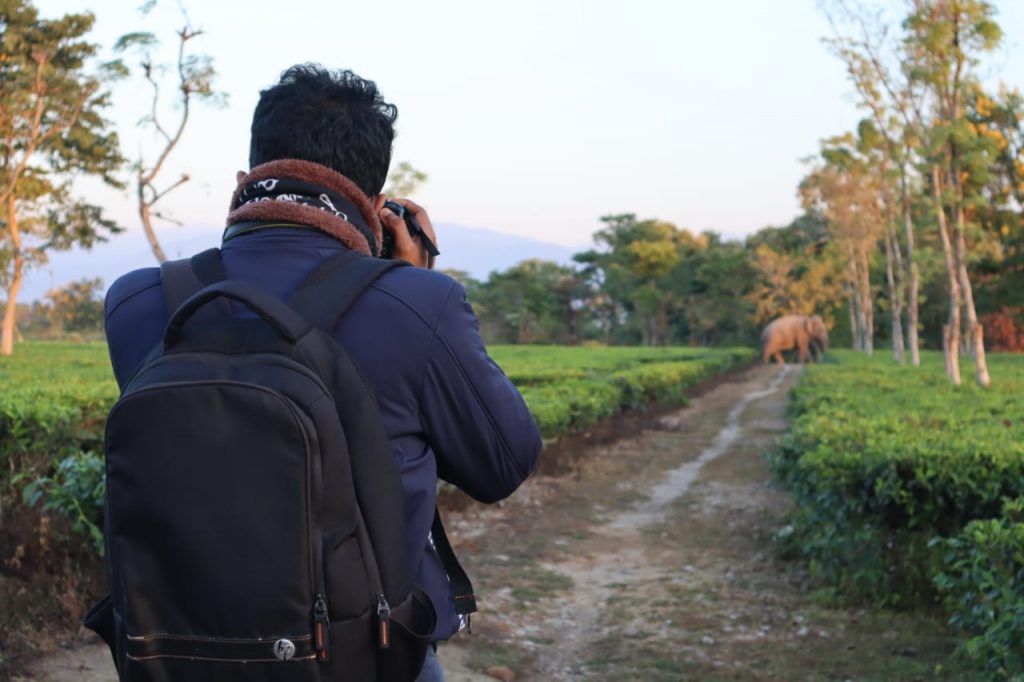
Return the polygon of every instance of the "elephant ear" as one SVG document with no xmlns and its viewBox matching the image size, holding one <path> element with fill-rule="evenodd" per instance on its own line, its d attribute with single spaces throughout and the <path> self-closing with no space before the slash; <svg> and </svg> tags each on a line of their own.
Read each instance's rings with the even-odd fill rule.
<svg viewBox="0 0 1024 682">
<path fill-rule="evenodd" d="M 814 333 L 814 317 L 807 317 L 804 322 L 804 326 L 805 330 L 808 334 L 813 335 Z"/>
</svg>

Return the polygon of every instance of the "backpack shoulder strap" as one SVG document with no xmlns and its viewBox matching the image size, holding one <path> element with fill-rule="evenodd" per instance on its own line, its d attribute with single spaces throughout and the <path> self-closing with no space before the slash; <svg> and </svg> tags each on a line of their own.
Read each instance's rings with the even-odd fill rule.
<svg viewBox="0 0 1024 682">
<path fill-rule="evenodd" d="M 448 576 L 456 613 L 462 616 L 466 616 L 468 626 L 468 616 L 477 611 L 474 589 L 471 580 L 459 562 L 449 541 L 442 522 L 439 510 L 436 506 L 431 531 L 431 539 Z"/>
<path fill-rule="evenodd" d="M 351 250 L 346 250 L 325 260 L 306 277 L 289 299 L 289 304 L 306 317 L 309 322 L 330 334 L 350 307 L 366 289 L 383 274 L 398 267 L 409 266 L 407 262 L 370 257 Z"/>
<path fill-rule="evenodd" d="M 172 315 L 181 305 L 186 300 L 203 288 L 226 279 L 219 248 L 212 248 L 189 258 L 165 262 L 161 264 L 161 282 L 168 314 Z"/>
<path fill-rule="evenodd" d="M 290 305 L 306 317 L 309 322 L 330 334 L 345 313 L 360 295 L 383 274 L 397 267 L 408 266 L 407 262 L 369 257 L 347 250 L 322 262 L 300 285 L 289 301 Z M 446 534 L 439 511 L 436 507 L 430 535 L 448 576 L 457 614 L 467 616 L 477 610 L 473 586 L 467 574 L 458 560 Z"/>
</svg>

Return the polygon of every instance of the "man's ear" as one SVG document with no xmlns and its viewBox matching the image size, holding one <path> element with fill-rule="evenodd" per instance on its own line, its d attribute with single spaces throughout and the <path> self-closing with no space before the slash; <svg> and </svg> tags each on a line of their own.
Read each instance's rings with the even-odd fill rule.
<svg viewBox="0 0 1024 682">
<path fill-rule="evenodd" d="M 373 204 L 375 213 L 379 213 L 387 199 L 387 196 L 382 193 L 377 195 L 373 199 Z"/>
<path fill-rule="evenodd" d="M 240 170 L 236 172 L 236 184 L 240 184 L 248 174 L 246 171 Z"/>
</svg>

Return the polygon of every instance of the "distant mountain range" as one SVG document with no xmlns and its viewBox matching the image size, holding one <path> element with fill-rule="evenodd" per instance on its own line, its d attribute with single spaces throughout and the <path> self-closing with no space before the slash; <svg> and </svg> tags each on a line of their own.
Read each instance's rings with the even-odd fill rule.
<svg viewBox="0 0 1024 682">
<path fill-rule="evenodd" d="M 478 279 L 485 279 L 490 272 L 505 269 L 523 260 L 534 258 L 570 263 L 572 254 L 579 250 L 522 237 L 454 224 L 438 223 L 437 228 L 442 255 L 437 267 L 463 270 Z M 19 300 L 25 302 L 43 298 L 48 290 L 82 278 L 101 277 L 107 286 L 123 273 L 139 268 L 155 266 L 156 262 L 141 230 L 132 230 L 121 234 L 89 251 L 82 249 L 52 254 L 47 265 L 29 272 Z M 219 244 L 222 228 L 206 225 L 164 228 L 160 233 L 161 244 L 170 258 L 184 257 Z"/>
</svg>

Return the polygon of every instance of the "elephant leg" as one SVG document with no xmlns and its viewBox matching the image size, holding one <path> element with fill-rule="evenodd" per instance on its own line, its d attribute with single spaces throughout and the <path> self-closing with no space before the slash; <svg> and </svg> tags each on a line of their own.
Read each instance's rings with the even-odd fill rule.
<svg viewBox="0 0 1024 682">
<path fill-rule="evenodd" d="M 799 361 L 802 363 L 807 363 L 809 360 L 809 356 L 808 345 L 805 343 L 799 345 Z"/>
<path fill-rule="evenodd" d="M 784 357 L 782 356 L 781 351 L 775 351 L 774 356 L 776 360 L 779 365 L 784 365 L 785 363 Z"/>
</svg>

